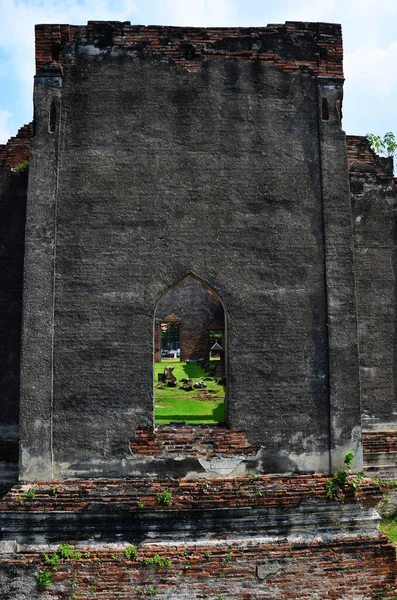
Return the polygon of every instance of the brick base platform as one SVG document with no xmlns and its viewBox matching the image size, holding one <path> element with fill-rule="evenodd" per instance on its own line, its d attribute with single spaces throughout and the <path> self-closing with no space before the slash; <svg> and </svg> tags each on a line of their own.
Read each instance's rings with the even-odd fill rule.
<svg viewBox="0 0 397 600">
<path fill-rule="evenodd" d="M 329 500 L 325 491 L 326 475 L 316 474 L 293 476 L 254 476 L 247 478 L 220 478 L 189 481 L 182 479 L 134 479 L 45 482 L 16 485 L 0 502 L 2 530 L 0 541 L 0 587 L 3 600 L 37 600 L 41 598 L 71 600 L 133 600 L 153 595 L 160 599 L 191 600 L 206 598 L 213 600 L 298 599 L 370 600 L 385 598 L 395 585 L 396 563 L 394 546 L 378 531 L 379 517 L 372 507 L 379 499 L 382 492 L 371 481 L 365 480 L 357 496 L 350 490 L 343 503 Z M 60 561 L 55 571 L 45 559 L 44 553 L 50 556 L 56 552 L 59 544 L 66 541 L 82 554 Z M 48 572 L 52 584 L 46 589 L 38 589 L 37 574 L 41 572 Z M 136 546 L 138 554 L 132 561 L 123 553 L 129 545 Z"/>
<path fill-rule="evenodd" d="M 364 467 L 366 472 L 371 476 L 375 476 L 385 479 L 397 479 L 397 431 L 368 431 L 362 433 L 364 458 Z"/>
<path fill-rule="evenodd" d="M 205 598 L 210 600 L 297 599 L 371 600 L 383 597 L 395 584 L 395 559 L 393 547 L 383 539 L 372 541 L 347 538 L 334 545 L 294 540 L 282 543 L 256 540 L 227 543 L 218 542 L 194 544 L 154 543 L 139 547 L 136 560 L 128 560 L 124 553 L 127 544 L 108 547 L 93 544 L 79 547 L 84 554 L 80 560 L 64 560 L 52 574 L 51 586 L 39 595 L 34 579 L 35 573 L 49 568 L 38 551 L 0 556 L 0 571 L 3 575 L 2 582 L 3 598 L 17 600 L 22 598 L 71 599 L 133 600 L 153 596 L 159 599 L 186 600 Z M 167 568 L 148 563 L 156 554 L 169 562 Z M 22 596 L 23 590 L 30 592 L 31 596 Z"/>
</svg>

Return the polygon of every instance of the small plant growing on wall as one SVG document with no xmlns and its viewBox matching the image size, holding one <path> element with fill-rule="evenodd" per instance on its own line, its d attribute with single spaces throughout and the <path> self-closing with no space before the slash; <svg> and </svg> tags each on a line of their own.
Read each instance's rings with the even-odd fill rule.
<svg viewBox="0 0 397 600">
<path fill-rule="evenodd" d="M 364 477 L 364 473 L 360 472 L 354 475 L 351 474 L 351 469 L 354 459 L 354 455 L 352 452 L 348 452 L 345 456 L 343 468 L 325 481 L 325 486 L 326 494 L 330 499 L 343 501 L 346 491 L 351 491 L 356 495 L 359 491 L 361 481 Z"/>
<path fill-rule="evenodd" d="M 19 174 L 24 174 L 28 172 L 29 166 L 29 162 L 30 161 L 26 160 L 21 163 L 17 165 L 14 169 L 15 172 Z"/>
<path fill-rule="evenodd" d="M 158 503 L 162 505 L 166 505 L 167 506 L 172 504 L 172 494 L 168 489 L 165 490 L 158 494 L 157 499 Z"/>
<path fill-rule="evenodd" d="M 230 551 L 226 553 L 225 558 L 225 562 L 227 565 L 230 561 L 233 555 L 233 553 L 234 552 Z"/>
<path fill-rule="evenodd" d="M 50 555 L 45 553 L 44 552 L 43 557 L 47 565 L 51 566 L 51 567 L 53 571 L 57 571 L 58 569 L 57 564 L 59 563 L 60 559 L 59 555 L 56 553 L 52 555 Z"/>
<path fill-rule="evenodd" d="M 208 479 L 204 479 L 204 480 L 201 485 L 200 489 L 203 494 L 207 494 L 209 490 L 209 487 L 210 483 Z"/>
<path fill-rule="evenodd" d="M 75 551 L 73 547 L 70 543 L 66 542 L 64 542 L 59 545 L 58 550 L 60 555 L 62 559 L 69 560 L 78 560 L 82 557 L 82 553 L 78 551 Z"/>
<path fill-rule="evenodd" d="M 135 560 L 138 554 L 138 551 L 135 545 L 129 545 L 124 551 L 124 556 L 129 560 Z"/>
<path fill-rule="evenodd" d="M 155 553 L 152 558 L 145 559 L 144 563 L 145 565 L 146 566 L 153 565 L 160 568 L 166 568 L 171 567 L 172 563 L 172 561 L 171 560 L 156 553 Z"/>
<path fill-rule="evenodd" d="M 42 571 L 38 573 L 37 577 L 38 585 L 40 589 L 47 589 L 51 586 L 52 582 L 52 574 L 48 571 Z"/>
<path fill-rule="evenodd" d="M 26 492 L 25 497 L 26 499 L 31 500 L 35 499 L 36 495 L 36 491 L 32 488 L 31 488 Z"/>
</svg>

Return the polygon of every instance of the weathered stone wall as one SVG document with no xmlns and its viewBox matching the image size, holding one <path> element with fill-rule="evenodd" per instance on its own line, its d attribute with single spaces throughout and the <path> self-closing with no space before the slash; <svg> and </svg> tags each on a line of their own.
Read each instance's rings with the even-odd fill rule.
<svg viewBox="0 0 397 600">
<path fill-rule="evenodd" d="M 192 276 L 188 276 L 169 290 L 160 300 L 156 308 L 156 323 L 157 327 L 164 321 L 176 321 L 180 323 L 180 357 L 181 361 L 204 358 L 208 360 L 210 347 L 209 340 L 209 330 L 214 328 L 223 330 L 225 326 L 225 317 L 221 302 L 216 296 L 213 291 Z M 159 351 L 155 356 L 155 360 L 160 360 Z"/>
<path fill-rule="evenodd" d="M 360 376 L 362 415 L 363 428 L 370 430 L 395 430 L 397 419 L 396 395 L 397 377 L 396 279 L 397 259 L 397 237 L 396 233 L 397 188 L 393 175 L 393 158 L 381 158 L 371 151 L 368 140 L 364 137 L 348 136 L 348 153 L 354 232 L 354 244 L 357 303 Z"/>
<path fill-rule="evenodd" d="M 0 151 L 0 493 L 18 477 L 19 414 L 20 370 L 20 353 L 24 239 L 27 186 L 27 173 L 13 173 L 9 163 L 1 160 L 1 148 Z"/>
<path fill-rule="evenodd" d="M 360 461 L 359 411 L 350 209 L 344 136 L 339 115 L 342 88 L 340 27 L 332 25 L 290 24 L 250 30 L 148 28 L 90 23 L 87 27 L 43 26 L 37 27 L 38 70 L 35 87 L 36 135 L 33 144 L 26 259 L 22 434 L 22 478 L 41 478 L 121 472 L 136 429 L 153 427 L 153 320 L 157 301 L 168 288 L 187 273 L 195 273 L 222 298 L 228 317 L 228 426 L 246 433 L 250 443 L 262 445 L 261 467 L 265 472 L 328 470 L 332 461 L 338 468 L 347 450 L 353 450 Z M 329 108 L 326 120 L 321 107 L 326 102 Z M 56 124 L 51 130 L 49 122 L 56 112 Z"/>
</svg>

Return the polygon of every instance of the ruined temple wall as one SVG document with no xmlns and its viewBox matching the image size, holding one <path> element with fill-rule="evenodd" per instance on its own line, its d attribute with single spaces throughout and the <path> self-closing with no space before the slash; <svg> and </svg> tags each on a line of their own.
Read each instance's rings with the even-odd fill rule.
<svg viewBox="0 0 397 600">
<path fill-rule="evenodd" d="M 24 249 L 24 234 L 27 188 L 27 173 L 13 173 L 8 162 L 0 161 L 0 492 L 18 477 L 18 467 L 19 415 L 20 350 L 22 299 L 23 259 Z"/>
<path fill-rule="evenodd" d="M 41 26 L 37 28 L 38 72 L 35 85 L 36 135 L 33 145 L 26 260 L 23 386 L 23 477 L 39 477 L 117 473 L 138 427 L 153 427 L 153 319 L 158 298 L 175 282 L 191 271 L 212 287 L 224 303 L 228 318 L 228 424 L 262 446 L 261 468 L 268 471 L 329 470 L 330 452 L 339 466 L 345 452 L 352 449 L 360 456 L 354 301 L 350 239 L 351 226 L 344 137 L 339 114 L 342 86 L 340 27 L 331 25 L 290 23 L 261 29 L 217 30 L 131 27 L 127 24 L 88 24 L 87 28 Z M 57 113 L 55 132 L 49 131 L 49 114 Z M 31 428 L 31 406 L 35 406 L 36 430 Z M 321 118 L 324 101 L 330 106 L 326 120 Z"/>
<path fill-rule="evenodd" d="M 380 158 L 370 148 L 369 141 L 365 137 L 347 136 L 353 220 L 355 267 L 357 298 L 358 332 L 362 417 L 363 428 L 369 430 L 388 430 L 397 429 L 397 415 L 396 392 L 397 377 L 396 336 L 396 299 L 397 237 L 396 233 L 397 188 L 393 175 L 393 158 Z"/>
<path fill-rule="evenodd" d="M 210 328 L 224 329 L 224 312 L 220 301 L 210 289 L 193 277 L 187 277 L 167 292 L 160 300 L 156 308 L 156 318 L 157 326 L 162 321 L 172 320 L 180 323 L 180 339 L 181 361 L 204 358 L 208 360 L 210 347 L 209 342 L 209 332 Z"/>
</svg>

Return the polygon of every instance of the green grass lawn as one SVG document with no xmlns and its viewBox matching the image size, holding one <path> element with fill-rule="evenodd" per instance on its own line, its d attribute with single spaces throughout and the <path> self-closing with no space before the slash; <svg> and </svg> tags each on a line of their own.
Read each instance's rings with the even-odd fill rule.
<svg viewBox="0 0 397 600">
<path fill-rule="evenodd" d="M 389 519 L 387 518 L 382 519 L 382 520 L 380 524 L 380 530 L 395 544 L 397 544 L 397 522 L 396 518 Z"/>
<path fill-rule="evenodd" d="M 217 384 L 215 380 L 207 382 L 207 389 L 198 389 L 188 392 L 180 388 L 182 378 L 192 378 L 193 383 L 197 380 L 201 380 L 208 374 L 196 364 L 183 363 L 176 359 L 162 359 L 161 363 L 155 363 L 155 424 L 167 424 L 173 421 L 183 421 L 189 424 L 217 424 L 225 421 L 224 399 L 225 395 L 225 390 L 223 386 Z M 178 382 L 178 386 L 174 388 L 166 387 L 162 389 L 158 389 L 158 373 L 163 373 L 165 366 L 174 366 L 173 372 Z"/>
<path fill-rule="evenodd" d="M 397 489 L 397 480 L 388 480 L 382 482 L 382 486 L 384 493 L 382 501 L 377 508 L 378 511 L 382 517 L 380 524 L 380 529 L 394 544 L 397 548 L 397 515 L 395 493 Z"/>
</svg>

